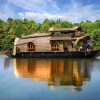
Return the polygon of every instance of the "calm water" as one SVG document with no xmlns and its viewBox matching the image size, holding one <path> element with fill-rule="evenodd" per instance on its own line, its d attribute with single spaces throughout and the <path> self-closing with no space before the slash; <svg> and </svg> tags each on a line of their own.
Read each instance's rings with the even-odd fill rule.
<svg viewBox="0 0 100 100">
<path fill-rule="evenodd" d="M 32 58 L 24 59 L 15 59 L 9 58 L 4 55 L 0 55 L 0 100 L 100 100 L 100 59 L 30 59 Z"/>
</svg>

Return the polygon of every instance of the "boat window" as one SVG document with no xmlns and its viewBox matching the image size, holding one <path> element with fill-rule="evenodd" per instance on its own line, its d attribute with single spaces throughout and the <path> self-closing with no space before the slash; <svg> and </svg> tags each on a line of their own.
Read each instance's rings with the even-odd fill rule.
<svg viewBox="0 0 100 100">
<path fill-rule="evenodd" d="M 31 51 L 35 51 L 35 47 L 34 43 L 30 42 L 28 44 L 28 51 L 33 52 Z"/>
<path fill-rule="evenodd" d="M 59 43 L 58 42 L 54 42 L 53 44 L 52 42 L 52 51 L 59 51 Z"/>
</svg>

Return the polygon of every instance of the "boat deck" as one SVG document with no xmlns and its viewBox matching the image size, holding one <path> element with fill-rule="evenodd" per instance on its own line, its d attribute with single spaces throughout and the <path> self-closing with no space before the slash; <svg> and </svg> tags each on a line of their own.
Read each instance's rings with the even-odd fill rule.
<svg viewBox="0 0 100 100">
<path fill-rule="evenodd" d="M 24 52 L 16 53 L 16 55 L 6 54 L 10 57 L 14 57 L 25 58 L 90 58 L 95 57 L 100 55 L 100 51 L 98 50 L 94 50 L 96 51 L 85 51 L 87 52 L 83 51 L 78 51 L 68 52 L 70 51 L 66 52 Z"/>
</svg>

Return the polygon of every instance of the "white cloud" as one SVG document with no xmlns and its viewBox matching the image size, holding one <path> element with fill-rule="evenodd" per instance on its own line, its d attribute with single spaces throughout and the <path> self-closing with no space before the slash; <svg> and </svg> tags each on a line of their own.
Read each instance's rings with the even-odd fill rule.
<svg viewBox="0 0 100 100">
<path fill-rule="evenodd" d="M 76 0 L 71 0 L 71 3 L 68 10 L 68 14 L 73 16 L 71 20 L 74 21 L 79 21 L 85 19 L 85 20 L 89 20 L 94 21 L 99 18 L 100 20 L 100 10 L 94 8 L 96 7 L 92 4 L 84 5 L 84 6 L 79 2 L 74 1 Z"/>
<path fill-rule="evenodd" d="M 86 6 L 84 7 L 86 8 L 82 7 L 78 9 L 74 9 L 73 11 L 73 8 L 72 8 L 65 12 L 61 14 L 57 13 L 51 13 L 47 12 L 43 13 L 39 12 L 29 12 L 19 13 L 17 14 L 21 17 L 19 18 L 25 18 L 32 19 L 37 21 L 41 20 L 39 21 L 46 19 L 46 18 L 51 19 L 58 19 L 67 20 L 73 22 L 78 22 L 84 20 L 89 20 L 94 21 L 100 18 L 100 14 L 98 10 L 94 11 L 96 10 L 93 10 L 91 4 L 90 6 Z"/>
<path fill-rule="evenodd" d="M 47 18 L 50 19 L 58 19 L 67 20 L 73 22 L 78 22 L 82 20 L 89 20 L 94 21 L 98 19 L 100 19 L 100 9 L 96 9 L 94 4 L 88 3 L 90 4 L 84 5 L 82 3 L 75 0 L 70 0 L 70 3 L 64 4 L 62 4 L 62 6 L 57 5 L 61 2 L 58 2 L 54 0 L 5 0 L 7 1 L 5 5 L 3 7 L 2 5 L 2 10 L 0 12 L 0 18 L 5 19 L 7 19 L 9 17 L 13 17 L 13 18 L 17 17 L 18 18 L 23 18 L 21 19 L 25 18 L 32 19 L 37 21 L 40 22 Z M 20 8 L 22 9 L 20 11 L 16 11 L 16 9 L 12 9 L 15 8 L 21 9 Z M 12 7 L 13 5 L 13 8 Z"/>
<path fill-rule="evenodd" d="M 17 14 L 21 17 L 19 18 L 25 19 L 23 18 L 32 19 L 36 21 L 40 22 L 47 18 L 50 19 L 60 19 L 58 18 L 62 19 L 66 19 L 65 16 L 64 16 L 57 14 L 44 13 L 30 12 L 27 12 L 23 13 L 19 13 Z"/>
<path fill-rule="evenodd" d="M 51 5 L 53 6 L 57 6 L 57 7 L 59 11 L 60 12 L 56 11 L 52 13 L 53 12 L 46 12 L 48 11 L 43 12 L 39 12 L 29 11 L 23 13 L 19 13 L 20 17 L 31 19 L 33 19 L 37 21 L 38 20 L 44 20 L 45 18 L 52 19 L 58 19 L 67 20 L 73 22 L 77 22 L 83 20 L 89 20 L 94 21 L 99 18 L 100 18 L 100 11 L 95 9 L 93 4 L 85 5 L 83 6 L 80 2 L 76 2 L 76 0 L 71 0 L 70 4 L 66 4 L 67 8 L 65 11 L 61 11 L 63 10 L 60 8 L 58 8 L 57 4 L 55 5 Z M 38 0 L 40 1 L 42 0 Z M 52 3 L 52 0 L 51 1 Z"/>
</svg>

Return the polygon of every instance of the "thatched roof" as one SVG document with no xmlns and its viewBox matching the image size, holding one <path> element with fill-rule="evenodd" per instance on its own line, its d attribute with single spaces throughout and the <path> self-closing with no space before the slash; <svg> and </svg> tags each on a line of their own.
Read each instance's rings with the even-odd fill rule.
<svg viewBox="0 0 100 100">
<path fill-rule="evenodd" d="M 22 36 L 22 38 L 30 38 L 41 37 L 50 36 L 52 34 L 50 33 L 32 33 L 34 34 L 26 35 L 27 36 Z"/>
<path fill-rule="evenodd" d="M 33 33 L 35 34 L 31 34 L 26 36 L 22 36 L 22 38 L 19 38 L 16 43 L 16 45 L 21 45 L 29 43 L 27 42 L 32 42 L 33 40 L 33 38 L 46 37 L 50 36 L 52 34 L 50 33 Z"/>
<path fill-rule="evenodd" d="M 50 27 L 49 32 L 73 32 L 79 28 L 77 25 L 76 27 L 68 28 L 51 28 Z"/>
<path fill-rule="evenodd" d="M 21 45 L 29 43 L 27 42 L 32 42 L 34 40 L 30 39 L 26 39 L 20 38 L 16 43 L 16 45 Z"/>
</svg>

